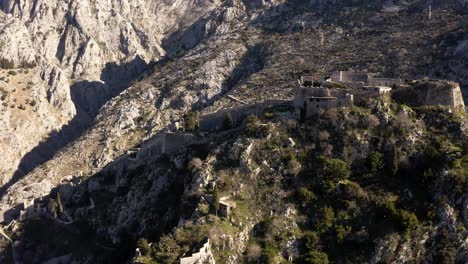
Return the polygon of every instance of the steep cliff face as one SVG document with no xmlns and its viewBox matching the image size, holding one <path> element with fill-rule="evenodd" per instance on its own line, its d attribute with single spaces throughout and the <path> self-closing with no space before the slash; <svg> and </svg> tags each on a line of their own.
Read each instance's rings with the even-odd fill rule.
<svg viewBox="0 0 468 264">
<path fill-rule="evenodd" d="M 28 70 L 0 70 L 0 75 L 4 76 L 0 79 L 0 122 L 1 126 L 0 131 L 0 154 L 4 157 L 1 162 L 0 176 L 2 185 L 7 183 L 18 168 L 20 161 L 25 154 L 42 140 L 51 132 L 55 130 L 60 130 L 61 126 L 67 123 L 75 113 L 75 108 L 71 101 L 70 94 L 68 88 L 68 81 L 59 68 L 53 68 L 50 70 L 46 68 L 36 68 Z M 43 87 L 50 87 L 46 89 Z"/>
<path fill-rule="evenodd" d="M 178 1 L 170 3 L 165 1 L 145 1 L 141 0 L 131 1 L 70 1 L 4 1 L 3 8 L 10 22 L 19 20 L 20 25 L 28 29 L 22 33 L 29 35 L 19 39 L 34 47 L 34 51 L 30 49 L 22 52 L 28 52 L 27 60 L 21 60 L 14 57 L 10 57 L 17 66 L 23 63 L 31 63 L 35 58 L 37 63 L 44 61 L 49 64 L 56 64 L 67 71 L 72 78 L 93 78 L 100 81 L 101 71 L 107 62 L 115 62 L 119 64 L 133 60 L 137 55 L 147 62 L 161 58 L 166 53 L 161 48 L 161 41 L 164 36 L 196 20 L 202 15 L 220 3 L 216 1 Z M 7 46 L 3 46 L 4 52 L 16 52 Z"/>
<path fill-rule="evenodd" d="M 310 0 L 305 2 L 307 2 L 317 7 L 322 9 L 335 10 L 341 9 L 347 7 L 368 7 L 373 8 L 378 10 L 393 11 L 398 11 L 402 9 L 410 8 L 414 8 L 419 9 L 426 8 L 426 10 L 429 6 L 436 7 L 445 7 L 449 6 L 453 7 L 454 5 L 458 7 L 464 8 L 468 6 L 468 2 L 465 0 L 397 0 L 379 0 L 375 1 L 371 0 L 346 0 L 342 1 L 332 0 Z"/>
<path fill-rule="evenodd" d="M 457 55 L 463 52 L 463 28 L 468 18 L 454 9 L 435 15 L 432 21 L 427 21 L 426 2 L 422 2 L 418 12 L 406 11 L 413 6 L 399 2 L 381 1 L 385 3 L 407 7 L 398 13 L 374 7 L 352 11 L 339 1 L 312 1 L 306 6 L 303 1 L 248 1 L 244 0 L 200 1 L 3 1 L 2 6 L 7 14 L 0 13 L 7 34 L 1 34 L 0 38 L 17 43 L 18 49 L 0 47 L 6 65 L 35 67 L 29 70 L 33 77 L 9 77 L 18 87 L 13 95 L 22 96 L 21 78 L 37 79 L 38 106 L 41 114 L 33 118 L 28 114 L 20 119 L 26 132 L 17 133 L 11 122 L 13 97 L 3 111 L 6 125 L 0 143 L 7 159 L 0 161 L 5 183 L 16 170 L 22 157 L 20 177 L 10 182 L 1 198 L 0 207 L 3 212 L 18 204 L 47 194 L 64 179 L 74 176 L 90 177 L 130 149 L 151 138 L 190 110 L 199 110 L 208 113 L 239 104 L 225 95 L 232 95 L 245 102 L 254 103 L 269 99 L 289 99 L 296 79 L 305 70 L 320 74 L 340 69 L 366 69 L 386 76 L 401 75 L 409 79 L 431 74 L 457 80 L 466 69 L 466 57 Z M 133 226 L 148 209 L 142 201 L 159 200 L 160 187 L 172 180 L 173 173 L 152 168 L 147 174 L 134 174 L 138 182 L 128 178 L 128 187 L 134 190 L 123 199 L 114 193 L 100 201 L 102 206 L 108 201 L 115 203 L 105 223 L 100 228 L 112 242 L 119 242 L 122 232 L 133 231 Z M 162 210 L 143 224 L 158 229 L 174 225 L 179 212 Z M 231 243 L 253 227 L 248 224 L 237 234 L 233 234 L 214 244 L 219 251 L 230 243 L 238 249 L 235 258 L 241 257 L 245 243 Z M 355 158 L 366 154 L 370 143 L 355 139 L 360 149 L 351 151 Z M 333 16 L 328 16 L 317 7 L 320 3 L 337 7 Z M 365 7 L 370 1 L 348 1 Z M 457 67 L 445 68 L 453 59 L 458 61 Z M 34 145 L 47 135 L 51 136 L 34 149 Z M 285 248 L 295 248 L 290 240 Z M 178 179 L 190 181 L 191 175 Z M 440 74 L 435 74 L 435 66 L 441 69 Z M 143 189 L 139 182 L 152 190 Z M 28 165 L 29 160 L 40 160 Z M 170 218 L 161 220 L 166 213 Z M 391 242 L 381 242 L 384 247 Z"/>
<path fill-rule="evenodd" d="M 107 164 L 131 147 L 152 136 L 169 123 L 180 118 L 181 113 L 193 107 L 200 109 L 212 105 L 207 112 L 226 107 L 229 103 L 220 99 L 227 92 L 249 102 L 290 96 L 290 86 L 298 69 L 309 69 L 313 65 L 324 65 L 315 69 L 319 74 L 340 68 L 363 69 L 389 76 L 402 74 L 407 79 L 431 74 L 429 65 L 443 59 L 441 67 L 451 61 L 459 44 L 461 25 L 466 18 L 452 13 L 434 15 L 432 27 L 439 30 L 427 31 L 427 13 L 382 13 L 374 11 L 341 12 L 337 15 L 321 17 L 316 8 L 291 1 L 248 1 L 233 0 L 228 2 L 208 1 L 174 2 L 151 2 L 147 6 L 135 0 L 124 4 L 112 2 L 59 2 L 53 12 L 50 2 L 39 2 L 35 5 L 17 1 L 5 2 L 3 6 L 9 13 L 5 19 L 24 26 L 32 40 L 28 42 L 43 61 L 41 79 L 46 85 L 48 103 L 65 117 L 60 123 L 46 126 L 48 130 L 38 133 L 42 139 L 53 130 L 60 130 L 37 148 L 26 140 L 21 140 L 17 148 L 6 147 L 8 153 L 16 154 L 15 162 L 3 165 L 6 182 L 18 167 L 19 159 L 27 153 L 17 174 L 20 184 L 12 187 L 3 201 L 9 201 L 5 208 L 30 196 L 22 187 L 41 181 L 48 182 L 43 186 L 53 186 L 64 176 L 90 172 Z M 157 63 L 153 70 L 147 71 L 132 85 L 127 82 L 145 70 L 149 60 L 156 60 L 166 52 L 159 52 L 161 44 L 170 56 Z M 404 41 L 400 36 L 407 27 L 411 27 L 411 41 Z M 389 45 L 382 45 L 381 37 L 375 30 L 385 31 L 385 38 L 390 38 Z M 465 71 L 463 60 L 453 77 Z M 53 45 L 48 46 L 47 35 L 54 35 Z M 14 132 L 9 132 L 3 142 L 10 142 Z M 440 47 L 440 55 L 427 46 Z M 457 36 L 451 43 L 445 40 L 453 35 Z M 451 75 L 451 69 L 440 73 Z M 27 174 L 43 163 L 34 173 Z M 121 90 L 129 86 L 127 90 L 116 96 Z M 22 149 L 20 156 L 15 149 Z M 298 54 L 291 57 L 292 50 Z M 44 194 L 49 191 L 38 189 Z"/>
<path fill-rule="evenodd" d="M 43 107 L 42 115 L 31 114 L 31 118 L 24 118 L 22 133 L 17 134 L 18 128 L 7 119 L 0 121 L 5 124 L 1 148 L 9 158 L 2 162 L 0 172 L 4 184 L 14 175 L 21 175 L 32 169 L 35 163 L 45 161 L 70 140 L 76 137 L 79 133 L 96 115 L 100 107 L 111 98 L 128 86 L 129 81 L 142 73 L 150 62 L 158 61 L 166 53 L 161 46 L 161 40 L 174 32 L 190 24 L 201 16 L 220 4 L 220 1 L 137 1 L 2 1 L 0 7 L 3 11 L 0 16 L 0 68 L 29 68 L 33 74 L 35 90 L 47 92 L 29 96 L 36 98 Z M 44 148 L 38 153 L 25 157 L 42 140 L 51 135 L 52 131 L 58 131 L 53 146 Z M 60 113 L 61 119 L 44 118 L 43 116 L 54 116 L 54 112 Z M 21 90 L 27 86 L 27 81 L 17 85 L 14 89 Z M 16 93 L 11 93 L 10 100 L 17 100 Z M 10 112 L 9 105 L 4 107 L 3 111 Z M 14 147 L 7 142 L 18 142 Z M 68 125 L 68 130 L 63 130 L 64 125 Z"/>
<path fill-rule="evenodd" d="M 66 175 L 91 174 L 94 169 L 103 167 L 123 153 L 129 148 L 154 135 L 161 129 L 180 117 L 182 113 L 193 106 L 200 107 L 211 103 L 229 88 L 226 82 L 233 72 L 254 71 L 258 66 L 254 63 L 247 63 L 250 56 L 258 56 L 248 52 L 249 48 L 238 35 L 227 36 L 225 32 L 233 32 L 242 25 L 236 22 L 245 14 L 245 7 L 237 2 L 213 11 L 210 15 L 214 22 L 201 28 L 188 28 L 187 32 L 195 31 L 199 34 L 210 36 L 210 43 L 186 52 L 185 56 L 176 60 L 169 60 L 155 66 L 153 70 L 144 73 L 145 81 L 137 82 L 119 95 L 105 104 L 100 110 L 92 126 L 67 147 L 57 153 L 56 157 L 39 168 L 29 176 L 24 177 L 18 185 L 12 188 L 17 190 L 13 203 L 27 199 L 29 193 L 21 191 L 26 185 L 34 184 L 36 176 L 42 178 L 43 188 L 37 188 L 38 193 L 45 194 L 49 191 L 48 186 L 52 186 Z M 40 175 L 50 175 L 45 178 Z"/>
</svg>

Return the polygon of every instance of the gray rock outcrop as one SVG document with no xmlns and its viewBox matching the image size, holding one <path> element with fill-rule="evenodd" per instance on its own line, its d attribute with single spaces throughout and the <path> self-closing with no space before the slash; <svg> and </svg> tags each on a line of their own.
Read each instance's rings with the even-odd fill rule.
<svg viewBox="0 0 468 264">
<path fill-rule="evenodd" d="M 0 161 L 0 173 L 4 183 L 11 179 L 24 155 L 40 144 L 53 131 L 58 131 L 75 118 L 74 123 L 80 128 L 86 126 L 104 103 L 121 91 L 130 80 L 140 74 L 150 62 L 159 60 L 166 53 L 162 47 L 162 40 L 176 31 L 190 24 L 220 4 L 220 1 L 147 1 L 141 0 L 123 1 L 79 1 L 69 0 L 35 1 L 1 0 L 0 8 L 0 68 L 34 68 L 32 77 L 38 81 L 34 83 L 39 111 L 33 113 L 43 113 L 39 121 L 35 118 L 24 118 L 21 125 L 25 132 L 17 133 L 19 128 L 14 126 L 8 118 L 13 110 L 6 106 L 4 115 L 0 115 L 0 123 L 5 124 L 0 145 L 7 158 Z M 27 85 L 23 82 L 13 89 L 22 90 Z M 85 117 L 75 117 L 78 109 Z M 49 117 L 60 115 L 60 120 Z M 17 142 L 14 146 L 9 142 Z"/>
</svg>

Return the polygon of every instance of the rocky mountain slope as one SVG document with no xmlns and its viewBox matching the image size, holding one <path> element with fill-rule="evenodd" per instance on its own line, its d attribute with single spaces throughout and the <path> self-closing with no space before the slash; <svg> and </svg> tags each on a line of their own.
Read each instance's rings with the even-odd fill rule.
<svg viewBox="0 0 468 264">
<path fill-rule="evenodd" d="M 465 88 L 468 83 L 467 53 L 468 47 L 466 1 L 305 1 L 139 1 L 1 1 L 0 26 L 5 34 L 0 34 L 0 67 L 15 68 L 16 76 L 5 69 L 6 79 L 0 83 L 6 95 L 1 111 L 2 130 L 0 154 L 7 158 L 1 161 L 0 171 L 4 185 L 1 205 L 3 212 L 21 202 L 45 195 L 64 178 L 81 175 L 91 176 L 131 148 L 148 140 L 191 108 L 208 113 L 239 104 L 226 96 L 232 95 L 246 102 L 290 98 L 295 79 L 306 70 L 320 74 L 339 69 L 364 69 L 387 76 L 447 78 L 461 82 Z M 433 20 L 428 20 L 427 7 L 430 3 L 434 7 Z"/>
<path fill-rule="evenodd" d="M 1 34 L 0 39 L 0 59 L 2 68 L 30 68 L 32 75 L 21 85 L 13 87 L 7 81 L 1 84 L 5 91 L 11 95 L 11 100 L 18 100 L 11 91 L 25 89 L 29 86 L 35 89 L 26 96 L 31 100 L 35 100 L 42 111 L 30 114 L 30 118 L 25 118 L 20 127 L 6 118 L 1 121 L 5 123 L 1 149 L 8 158 L 1 166 L 2 183 L 6 185 L 13 175 L 22 176 L 49 158 L 69 141 L 77 137 L 96 115 L 99 109 L 104 103 L 127 87 L 130 80 L 141 73 L 152 62 L 157 61 L 166 55 L 161 42 L 180 28 L 187 26 L 220 3 L 216 1 L 179 1 L 174 3 L 154 1 L 147 3 L 143 1 L 106 1 L 2 1 L 0 19 Z M 54 141 L 27 157 L 24 156 L 43 141 Z M 15 105 L 5 100 L 2 112 L 10 115 L 8 108 Z M 55 112 L 61 113 L 59 118 L 54 118 Z M 18 143 L 9 147 L 10 142 Z M 68 128 L 64 132 L 60 132 L 62 128 Z M 26 131 L 19 134 L 15 131 Z"/>
<path fill-rule="evenodd" d="M 36 218 L 14 225 L 12 235 L 15 242 L 14 249 L 24 263 L 35 263 L 57 257 L 80 263 L 128 263 L 133 259 L 134 263 L 176 263 L 189 252 L 194 252 L 206 236 L 210 239 L 212 253 L 217 263 L 292 263 L 349 263 L 409 263 L 463 263 L 467 261 L 466 229 L 467 219 L 466 202 L 467 120 L 465 112 L 460 115 L 443 108 L 427 107 L 412 109 L 394 102 L 370 100 L 349 110 L 331 111 L 303 126 L 287 115 L 291 108 L 272 108 L 259 117 L 252 116 L 243 121 L 211 134 L 209 138 L 195 143 L 171 155 L 158 158 L 144 158 L 137 162 L 131 159 L 112 165 L 80 183 L 72 179 L 65 180 L 44 199 L 47 207 L 56 212 L 57 218 Z M 228 217 L 214 211 L 214 200 L 225 197 L 237 204 Z M 3 255 L 5 261 L 11 260 L 11 251 L 7 245 Z M 59 234 L 49 239 L 47 233 Z M 85 247 L 79 241 L 88 241 Z M 142 255 L 135 253 L 137 246 Z M 119 182 L 113 179 L 119 174 Z"/>
</svg>

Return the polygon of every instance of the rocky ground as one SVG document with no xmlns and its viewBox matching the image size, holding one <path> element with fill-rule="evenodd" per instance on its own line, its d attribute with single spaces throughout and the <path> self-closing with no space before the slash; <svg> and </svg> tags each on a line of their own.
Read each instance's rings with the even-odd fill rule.
<svg viewBox="0 0 468 264">
<path fill-rule="evenodd" d="M 463 263 L 466 259 L 466 153 L 467 125 L 466 114 L 454 113 L 445 108 L 429 107 L 411 109 L 392 101 L 371 101 L 348 110 L 327 112 L 320 118 L 301 126 L 290 114 L 287 108 L 270 109 L 259 117 L 251 117 L 225 130 L 211 133 L 209 140 L 200 141 L 169 156 L 126 161 L 124 166 L 119 162 L 77 184 L 68 179 L 50 193 L 46 201 L 48 210 L 54 210 L 58 218 L 35 218 L 15 224 L 7 230 L 16 242 L 14 248 L 26 263 L 33 263 L 64 255 L 78 262 L 90 261 L 94 263 L 125 263 L 133 259 L 137 246 L 143 254 L 136 263 L 174 263 L 186 253 L 194 250 L 205 237 L 210 238 L 213 254 L 217 263 L 286 263 L 291 258 L 297 263 L 327 263 L 318 261 L 326 259 L 335 263 L 405 263 L 410 262 L 433 263 Z M 213 200 L 227 197 L 237 205 L 228 218 L 213 211 Z M 73 223 L 64 225 L 65 213 L 73 218 Z M 3 253 L 5 262 L 11 258 L 11 249 Z M 46 233 L 60 234 L 51 240 Z M 120 174 L 117 185 L 113 178 Z M 86 248 L 79 244 L 87 240 Z"/>
<path fill-rule="evenodd" d="M 50 1 L 46 2 L 24 1 L 4 1 L 0 3 L 0 27 L 5 34 L 0 35 L 0 66 L 19 73 L 12 77 L 8 69 L 1 72 L 0 87 L 8 106 L 1 106 L 2 137 L 0 150 L 5 158 L 1 160 L 0 172 L 4 185 L 1 201 L 3 211 L 21 202 L 45 195 L 65 177 L 82 175 L 90 176 L 132 147 L 153 136 L 190 108 L 208 113 L 239 104 L 226 96 L 232 95 L 246 102 L 290 98 L 296 78 L 305 72 L 323 73 L 341 69 L 363 69 L 387 76 L 446 78 L 461 82 L 465 90 L 468 79 L 467 69 L 466 1 L 433 1 L 433 19 L 429 21 L 427 13 L 428 1 L 376 1 L 371 5 L 363 0 L 353 6 L 364 7 L 350 9 L 348 1 L 312 1 L 308 4 L 298 1 L 174 1 L 135 1 L 121 3 L 117 1 Z M 26 105 L 26 98 L 37 103 L 34 107 Z M 23 103 L 26 109 L 19 109 L 17 103 Z"/>
</svg>

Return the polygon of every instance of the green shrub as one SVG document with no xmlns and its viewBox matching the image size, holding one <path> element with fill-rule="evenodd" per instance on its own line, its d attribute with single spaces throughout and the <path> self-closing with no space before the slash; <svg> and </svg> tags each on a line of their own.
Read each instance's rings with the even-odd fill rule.
<svg viewBox="0 0 468 264">
<path fill-rule="evenodd" d="M 391 172 L 391 175 L 396 175 L 398 171 L 398 150 L 396 146 L 393 146 L 392 151 L 391 164 L 387 167 L 389 167 L 389 171 Z"/>
<path fill-rule="evenodd" d="M 222 126 L 223 130 L 228 130 L 234 128 L 234 121 L 232 116 L 231 113 L 227 113 L 223 121 L 223 122 Z"/>
<path fill-rule="evenodd" d="M 332 226 L 334 221 L 335 215 L 333 208 L 329 207 L 325 207 L 322 212 L 323 222 L 325 226 L 330 227 Z"/>
<path fill-rule="evenodd" d="M 419 223 L 417 216 L 413 213 L 405 210 L 399 210 L 399 218 L 401 222 L 401 224 L 405 231 L 410 232 L 408 231 L 413 231 L 418 229 Z"/>
<path fill-rule="evenodd" d="M 9 93 L 8 92 L 3 90 L 0 88 L 0 92 L 1 94 L 0 99 L 1 101 L 5 101 L 8 96 L 9 96 Z"/>
<path fill-rule="evenodd" d="M 266 112 L 265 114 L 264 112 L 264 117 L 267 119 L 272 119 L 274 116 L 274 114 L 270 112 Z"/>
<path fill-rule="evenodd" d="M 263 261 L 262 263 L 272 264 L 276 263 L 275 260 L 276 257 L 278 253 L 278 251 L 272 243 L 268 242 L 266 242 L 262 252 L 262 257 Z"/>
<path fill-rule="evenodd" d="M 177 242 L 172 236 L 163 236 L 159 242 L 159 243 L 153 246 L 154 253 L 155 252 L 156 252 L 154 255 L 157 261 L 161 263 L 175 263 L 180 254 L 183 252 L 182 249 Z"/>
<path fill-rule="evenodd" d="M 246 122 L 246 129 L 245 131 L 248 136 L 253 137 L 265 137 L 268 132 L 268 127 L 261 124 L 259 119 L 256 115 L 251 115 L 247 117 Z"/>
<path fill-rule="evenodd" d="M 0 58 L 0 68 L 5 69 L 10 69 L 14 68 L 14 62 L 4 58 Z"/>
<path fill-rule="evenodd" d="M 373 152 L 369 157 L 369 171 L 371 175 L 376 175 L 380 174 L 383 170 L 385 165 L 384 163 L 383 154 L 379 152 Z"/>
<path fill-rule="evenodd" d="M 427 217 L 430 219 L 434 220 L 436 218 L 437 214 L 437 208 L 434 204 L 430 204 L 427 209 Z"/>
<path fill-rule="evenodd" d="M 342 160 L 338 159 L 329 158 L 324 156 L 320 156 L 319 159 L 320 167 L 319 172 L 324 179 L 338 180 L 342 180 L 347 179 L 350 177 L 351 173 L 351 169 L 349 164 Z"/>
<path fill-rule="evenodd" d="M 312 202 L 317 200 L 317 196 L 311 191 L 304 187 L 302 187 L 298 189 L 297 194 L 299 201 L 302 203 L 308 204 Z"/>
<path fill-rule="evenodd" d="M 213 191 L 213 200 L 211 204 L 211 208 L 212 212 L 216 214 L 217 215 L 218 210 L 219 212 L 220 204 L 220 196 L 219 191 L 217 185 L 216 185 Z"/>
<path fill-rule="evenodd" d="M 424 152 L 425 160 L 426 165 L 431 168 L 437 168 L 438 165 L 441 165 L 443 156 L 434 146 L 430 145 L 428 146 L 427 146 Z"/>
<path fill-rule="evenodd" d="M 306 232 L 303 237 L 303 241 L 304 245 L 307 250 L 311 250 L 316 249 L 320 241 L 320 239 L 319 235 L 315 232 Z"/>
<path fill-rule="evenodd" d="M 311 250 L 307 255 L 305 259 L 305 263 L 316 264 L 327 264 L 329 263 L 328 256 L 326 253 L 315 250 Z"/>
<path fill-rule="evenodd" d="M 346 237 L 349 233 L 351 231 L 349 227 L 345 227 L 341 225 L 338 225 L 335 229 L 336 238 L 339 244 L 342 244 L 344 241 Z"/>
<path fill-rule="evenodd" d="M 417 216 L 413 213 L 403 209 L 398 209 L 393 201 L 386 201 L 384 205 L 383 204 L 384 212 L 383 217 L 385 218 L 389 217 L 393 221 L 395 226 L 406 232 L 417 230 L 419 226 L 419 222 Z"/>
<path fill-rule="evenodd" d="M 385 209 L 387 214 L 389 214 L 391 216 L 396 216 L 398 215 L 398 211 L 394 202 L 395 201 L 388 201 L 390 200 L 386 201 L 384 205 L 383 206 Z"/>
<path fill-rule="evenodd" d="M 458 252 L 456 244 L 456 234 L 451 233 L 448 229 L 443 229 L 437 237 L 437 241 L 436 241 L 434 250 L 433 251 L 433 263 L 448 264 L 456 263 L 457 252 Z"/>
<path fill-rule="evenodd" d="M 190 111 L 184 115 L 184 126 L 185 130 L 190 132 L 198 129 L 198 117 L 197 113 Z"/>
<path fill-rule="evenodd" d="M 349 180 L 345 182 L 345 184 L 340 185 L 341 188 L 340 197 L 337 198 L 339 199 L 353 200 L 358 199 L 366 199 L 367 197 L 366 192 L 357 182 L 351 181 L 349 181 Z"/>
<path fill-rule="evenodd" d="M 282 150 L 281 157 L 282 161 L 286 163 L 290 161 L 294 161 L 297 160 L 297 155 L 292 149 L 288 148 L 282 148 Z"/>
<path fill-rule="evenodd" d="M 323 207 L 316 216 L 314 222 L 315 220 L 315 227 L 321 232 L 325 232 L 328 228 L 332 227 L 335 219 L 335 214 L 333 208 L 329 207 Z"/>
<path fill-rule="evenodd" d="M 146 256 L 150 254 L 151 253 L 151 249 L 148 242 L 145 238 L 140 238 L 137 242 L 137 249 L 138 247 L 140 251 L 143 256 Z"/>
</svg>

